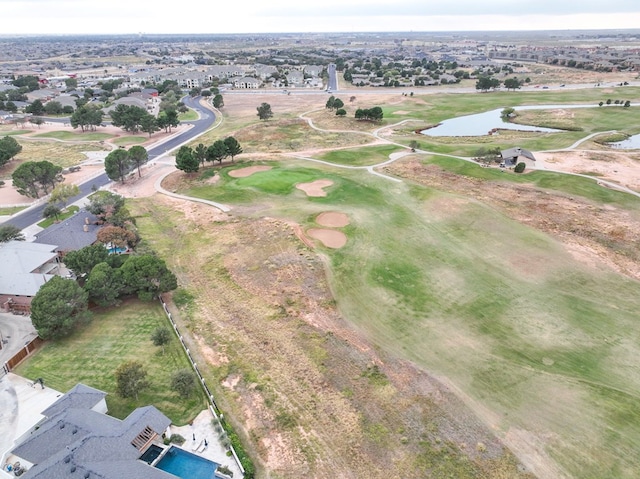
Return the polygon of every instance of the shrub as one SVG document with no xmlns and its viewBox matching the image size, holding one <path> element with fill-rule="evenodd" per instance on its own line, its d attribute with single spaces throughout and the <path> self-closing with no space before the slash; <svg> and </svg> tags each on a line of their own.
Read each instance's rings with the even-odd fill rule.
<svg viewBox="0 0 640 479">
<path fill-rule="evenodd" d="M 514 171 L 516 173 L 521 173 L 525 171 L 526 165 L 524 162 L 520 162 L 515 166 Z"/>
</svg>

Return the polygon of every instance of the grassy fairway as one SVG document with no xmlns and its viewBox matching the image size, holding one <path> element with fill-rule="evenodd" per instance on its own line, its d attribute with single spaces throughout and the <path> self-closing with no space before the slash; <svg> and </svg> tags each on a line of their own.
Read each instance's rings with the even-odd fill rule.
<svg viewBox="0 0 640 479">
<path fill-rule="evenodd" d="M 410 360 L 453 381 L 467 396 L 492 411 L 489 421 L 504 434 L 518 427 L 545 438 L 546 452 L 574 477 L 632 478 L 640 468 L 640 376 L 635 359 L 640 355 L 637 283 L 604 268 L 589 269 L 576 262 L 562 246 L 544 234 L 513 221 L 476 202 L 421 187 L 397 184 L 359 172 L 324 168 L 320 170 L 282 166 L 241 180 L 226 179 L 208 190 L 216 198 L 247 191 L 250 199 L 271 205 L 268 215 L 283 215 L 304 224 L 321 208 L 346 212 L 352 220 L 347 247 L 324 252 L 330 257 L 333 288 L 340 308 L 345 317 L 383 349 Z M 540 172 L 508 178 L 621 207 L 638 208 L 637 200 L 621 193 L 597 187 L 588 180 Z M 336 179 L 326 198 L 309 199 L 291 191 L 293 183 L 315 177 Z M 436 158 L 431 160 L 462 174 L 471 174 L 468 165 L 453 159 Z M 507 174 L 474 167 L 473 174 L 491 180 L 505 180 Z"/>
<path fill-rule="evenodd" d="M 388 160 L 390 155 L 395 152 L 402 150 L 395 145 L 386 145 L 384 146 L 376 146 L 338 150 L 327 153 L 318 158 L 331 163 L 342 165 L 359 166 L 365 166 L 374 165 Z"/>
<path fill-rule="evenodd" d="M 58 131 L 53 131 L 34 135 L 34 137 L 43 138 L 50 138 L 67 141 L 96 141 L 107 140 L 113 136 L 109 134 L 96 132 Z"/>
<path fill-rule="evenodd" d="M 141 136 L 125 136 L 123 137 L 116 138 L 112 140 L 112 143 L 124 146 L 141 144 L 146 142 L 148 138 Z"/>
<path fill-rule="evenodd" d="M 183 399 L 170 389 L 170 379 L 173 372 L 190 366 L 177 338 L 173 337 L 162 355 L 161 348 L 154 346 L 150 339 L 151 333 L 159 326 L 170 327 L 159 303 L 143 303 L 132 300 L 113 310 L 95 315 L 91 323 L 67 339 L 49 342 L 36 354 L 19 366 L 16 373 L 29 378 L 43 377 L 49 387 L 65 392 L 80 382 L 107 392 L 107 401 L 110 414 L 122 419 L 137 407 L 152 404 L 164 413 L 176 424 L 186 424 L 207 406 L 203 394 L 198 387 L 188 400 Z M 143 362 L 151 386 L 139 394 L 139 400 L 121 398 L 116 395 L 114 372 L 119 365 L 128 360 L 137 360 Z"/>
</svg>

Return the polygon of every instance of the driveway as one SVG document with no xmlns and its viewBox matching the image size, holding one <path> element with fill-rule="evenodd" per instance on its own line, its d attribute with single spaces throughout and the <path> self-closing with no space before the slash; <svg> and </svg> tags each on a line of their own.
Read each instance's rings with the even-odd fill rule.
<svg viewBox="0 0 640 479">
<path fill-rule="evenodd" d="M 0 349 L 0 365 L 2 365 L 17 353 L 26 344 L 38 335 L 32 324 L 29 316 L 22 316 L 9 313 L 0 313 L 0 340 L 2 343 L 2 349 Z"/>
</svg>

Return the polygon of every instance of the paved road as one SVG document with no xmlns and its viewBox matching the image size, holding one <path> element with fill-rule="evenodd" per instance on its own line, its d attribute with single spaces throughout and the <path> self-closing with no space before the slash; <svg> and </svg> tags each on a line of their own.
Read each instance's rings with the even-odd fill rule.
<svg viewBox="0 0 640 479">
<path fill-rule="evenodd" d="M 200 97 L 192 98 L 187 96 L 183 100 L 187 106 L 197 111 L 200 115 L 200 119 L 192 122 L 183 122 L 192 126 L 186 130 L 155 147 L 148 149 L 149 159 L 151 161 L 167 154 L 187 142 L 207 131 L 215 123 L 215 116 L 213 112 L 203 107 L 199 103 Z M 6 222 L 22 229 L 26 228 L 42 220 L 42 212 L 47 203 L 34 207 L 30 208 L 16 215 Z M 80 190 L 80 194 L 70 199 L 69 204 L 73 203 L 91 194 L 94 190 L 110 183 L 112 181 L 104 173 L 79 185 Z"/>
</svg>

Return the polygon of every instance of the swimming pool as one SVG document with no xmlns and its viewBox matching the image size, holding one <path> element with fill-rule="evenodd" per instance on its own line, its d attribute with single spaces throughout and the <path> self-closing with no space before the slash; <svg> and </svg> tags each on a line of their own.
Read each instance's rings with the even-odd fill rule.
<svg viewBox="0 0 640 479">
<path fill-rule="evenodd" d="M 174 446 L 171 446 L 167 452 L 158 462 L 155 466 L 164 471 L 184 479 L 214 479 L 216 470 L 219 464 L 206 459 Z"/>
</svg>

